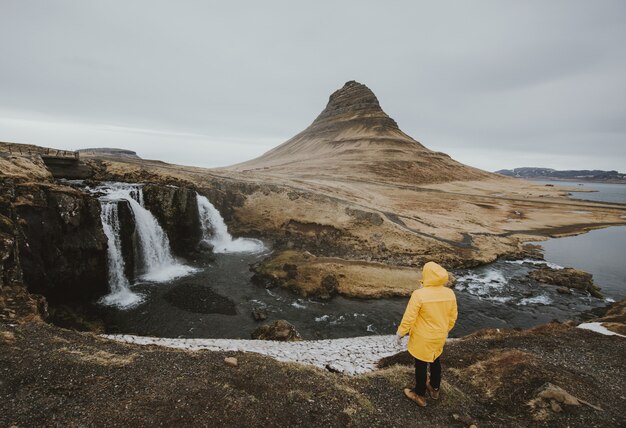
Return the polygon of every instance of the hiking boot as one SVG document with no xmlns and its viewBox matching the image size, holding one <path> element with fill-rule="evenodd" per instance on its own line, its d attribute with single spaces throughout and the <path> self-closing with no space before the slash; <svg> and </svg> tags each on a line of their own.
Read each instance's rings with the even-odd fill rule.
<svg viewBox="0 0 626 428">
<path fill-rule="evenodd" d="M 417 394 L 412 390 L 408 388 L 404 388 L 404 393 L 406 397 L 415 402 L 418 406 L 422 407 L 426 407 L 427 403 L 426 402 L 426 397 L 421 396 Z"/>
<path fill-rule="evenodd" d="M 431 398 L 435 400 L 439 399 L 439 389 L 436 389 L 431 386 L 430 383 L 427 383 L 426 386 L 428 393 Z"/>
</svg>

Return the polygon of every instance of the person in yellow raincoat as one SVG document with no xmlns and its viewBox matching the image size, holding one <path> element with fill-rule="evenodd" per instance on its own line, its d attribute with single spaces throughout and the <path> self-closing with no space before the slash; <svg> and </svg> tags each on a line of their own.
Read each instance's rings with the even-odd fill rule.
<svg viewBox="0 0 626 428">
<path fill-rule="evenodd" d="M 421 406 L 426 406 L 426 390 L 432 399 L 438 399 L 441 379 L 441 370 L 440 357 L 449 332 L 454 327 L 457 317 L 457 304 L 454 292 L 449 288 L 444 286 L 448 283 L 449 277 L 448 272 L 435 262 L 428 262 L 423 267 L 421 284 L 424 285 L 413 292 L 397 331 L 398 341 L 405 335 L 409 333 L 408 351 L 415 359 L 415 373 L 416 385 L 414 389 L 405 388 L 404 392 L 407 397 Z M 430 379 L 427 381 L 427 370 L 430 364 Z"/>
</svg>

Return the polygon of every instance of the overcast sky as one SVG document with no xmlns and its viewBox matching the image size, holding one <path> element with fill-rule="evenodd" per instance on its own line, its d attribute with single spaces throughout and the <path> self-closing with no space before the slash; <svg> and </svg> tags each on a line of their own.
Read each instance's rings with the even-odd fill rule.
<svg viewBox="0 0 626 428">
<path fill-rule="evenodd" d="M 592 168 L 626 170 L 626 1 L 376 1 L 170 1 L 116 1 L 0 0 L 0 140 L 72 149 L 90 147 L 118 147 L 136 150 L 140 156 L 188 165 L 223 166 L 252 158 L 283 142 L 309 125 L 325 106 L 330 94 L 351 79 L 371 87 L 386 111 L 404 131 L 433 150 L 444 151 L 459 161 L 488 170 L 528 165 L 568 169 Z"/>
</svg>

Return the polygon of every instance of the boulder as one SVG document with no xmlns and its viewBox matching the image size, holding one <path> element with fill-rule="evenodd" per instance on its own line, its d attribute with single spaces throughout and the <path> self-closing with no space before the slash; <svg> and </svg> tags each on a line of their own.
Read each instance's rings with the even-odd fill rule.
<svg viewBox="0 0 626 428">
<path fill-rule="evenodd" d="M 254 308 L 252 311 L 252 316 L 255 321 L 263 321 L 267 319 L 267 312 L 265 309 L 261 308 Z"/>
<path fill-rule="evenodd" d="M 288 341 L 298 341 L 303 339 L 292 324 L 284 320 L 277 320 L 270 324 L 263 325 L 256 329 L 251 335 L 252 339 L 263 340 Z"/>
<path fill-rule="evenodd" d="M 529 277 L 541 283 L 549 284 L 561 287 L 571 288 L 586 292 L 597 298 L 603 298 L 599 288 L 594 283 L 591 274 L 572 268 L 556 269 L 545 267 L 534 270 L 529 273 Z"/>
</svg>

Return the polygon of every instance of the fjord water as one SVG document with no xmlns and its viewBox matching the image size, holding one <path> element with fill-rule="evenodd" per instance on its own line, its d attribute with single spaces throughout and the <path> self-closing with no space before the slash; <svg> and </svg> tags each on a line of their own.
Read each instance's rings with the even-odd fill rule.
<svg viewBox="0 0 626 428">
<path fill-rule="evenodd" d="M 594 230 L 582 235 L 553 239 L 540 243 L 543 248 L 546 260 L 565 266 L 574 267 L 592 274 L 595 282 L 600 286 L 605 297 L 617 300 L 626 298 L 626 226 L 618 226 L 605 229 Z"/>
<path fill-rule="evenodd" d="M 577 189 L 580 191 L 570 191 L 570 197 L 576 199 L 603 202 L 626 204 L 626 184 L 586 182 L 574 181 L 540 180 L 531 180 L 534 182 L 545 184 Z"/>
<path fill-rule="evenodd" d="M 604 229 L 596 230 L 577 236 L 552 239 L 539 243 L 544 249 L 545 260 L 564 266 L 577 268 L 592 274 L 595 282 L 600 286 L 604 295 L 610 299 L 617 300 L 626 298 L 626 233 L 626 226 L 615 226 Z M 593 191 L 570 192 L 570 197 L 577 199 L 624 204 L 624 208 L 626 213 L 626 184 L 577 182 L 567 181 L 540 181 L 544 183 L 572 187 Z M 584 213 L 571 213 L 575 215 L 584 215 Z"/>
</svg>

